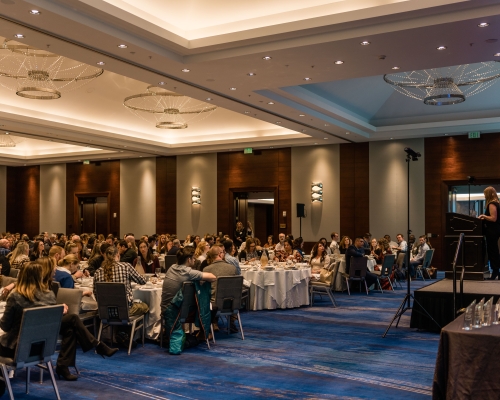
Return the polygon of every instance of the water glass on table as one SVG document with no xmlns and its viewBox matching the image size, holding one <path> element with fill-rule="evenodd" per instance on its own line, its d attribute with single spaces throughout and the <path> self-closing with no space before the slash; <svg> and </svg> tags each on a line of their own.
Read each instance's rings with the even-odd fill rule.
<svg viewBox="0 0 500 400">
<path fill-rule="evenodd" d="M 155 268 L 155 276 L 159 278 L 160 278 L 161 270 L 161 268 Z"/>
</svg>

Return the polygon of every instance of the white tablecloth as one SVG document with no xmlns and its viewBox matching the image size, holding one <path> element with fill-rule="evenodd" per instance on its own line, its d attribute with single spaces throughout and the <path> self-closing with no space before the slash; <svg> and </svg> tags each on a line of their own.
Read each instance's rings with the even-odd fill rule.
<svg viewBox="0 0 500 400">
<path fill-rule="evenodd" d="M 140 290 L 137 286 L 133 290 L 134 299 L 138 299 L 145 303 L 149 306 L 149 312 L 145 316 L 145 327 L 146 337 L 152 339 L 157 339 L 159 336 L 161 328 L 161 306 L 162 286 L 156 286 L 152 289 L 147 289 L 141 288 Z"/>
<path fill-rule="evenodd" d="M 311 271 L 308 267 L 307 269 L 289 270 L 277 270 L 271 271 L 257 270 L 259 271 L 243 270 L 242 272 L 243 278 L 251 283 L 250 290 L 250 309 L 255 310 L 284 308 L 294 308 L 303 305 L 309 305 L 309 297 L 308 284 L 311 277 Z"/>
</svg>

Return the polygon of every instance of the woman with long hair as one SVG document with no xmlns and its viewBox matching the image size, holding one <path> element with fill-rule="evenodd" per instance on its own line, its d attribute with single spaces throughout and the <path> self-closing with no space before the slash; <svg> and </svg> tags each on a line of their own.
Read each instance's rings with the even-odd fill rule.
<svg viewBox="0 0 500 400">
<path fill-rule="evenodd" d="M 167 247 L 167 241 L 168 243 L 167 237 L 165 234 L 161 234 L 163 235 L 160 235 L 157 248 L 159 254 L 165 254 L 168 252 Z"/>
<path fill-rule="evenodd" d="M 41 240 L 36 240 L 34 243 L 33 250 L 30 255 L 30 261 L 35 261 L 39 258 L 45 256 L 46 256 L 45 247 L 44 242 Z"/>
<path fill-rule="evenodd" d="M 153 273 L 154 275 L 156 269 L 161 267 L 160 265 L 158 257 L 150 252 L 148 246 L 148 242 L 141 240 L 139 244 L 139 250 L 138 257 L 133 261 L 133 265 L 137 270 L 139 262 L 142 267 L 145 273 Z"/>
<path fill-rule="evenodd" d="M 202 262 L 207 258 L 207 253 L 210 249 L 210 245 L 205 241 L 201 241 L 196 248 L 194 255 L 195 260 Z"/>
<path fill-rule="evenodd" d="M 499 254 L 498 241 L 500 237 L 500 206 L 497 191 L 491 186 L 484 189 L 485 203 L 485 213 L 480 215 L 478 218 L 485 221 L 486 231 L 485 233 L 487 253 L 490 266 L 492 273 L 490 279 L 494 280 L 499 277 L 500 269 L 500 258 Z"/>
<path fill-rule="evenodd" d="M 311 267 L 311 273 L 316 274 L 320 273 L 321 269 L 330 265 L 330 258 L 325 249 L 325 245 L 321 242 L 317 242 L 313 247 L 311 257 L 309 264 Z"/>
<path fill-rule="evenodd" d="M 302 258 L 299 252 L 293 250 L 293 243 L 291 239 L 287 238 L 286 238 L 284 242 L 284 250 L 281 250 L 275 251 L 275 259 L 276 259 L 280 262 L 284 262 L 290 260 L 294 260 L 298 262 L 302 261 Z"/>
<path fill-rule="evenodd" d="M 376 238 L 372 238 L 370 242 L 370 251 L 372 256 L 374 255 L 376 250 L 378 247 L 378 242 Z"/>
<path fill-rule="evenodd" d="M 374 259 L 376 260 L 376 264 L 380 266 L 382 265 L 386 254 L 392 254 L 392 251 L 389 243 L 385 238 L 381 238 L 378 242 L 378 244 L 377 248 L 374 252 Z"/>
<path fill-rule="evenodd" d="M 238 257 L 240 259 L 245 259 L 248 261 L 254 261 L 260 258 L 257 252 L 257 246 L 255 240 L 252 238 L 247 238 L 245 244 L 245 249 L 241 251 Z"/>
<path fill-rule="evenodd" d="M 12 268 L 21 269 L 31 261 L 28 255 L 29 251 L 29 247 L 28 243 L 24 241 L 20 241 L 15 248 L 12 253 L 10 257 L 10 263 Z"/>
<path fill-rule="evenodd" d="M 234 235 L 234 243 L 237 249 L 241 249 L 240 248 L 244 241 L 246 236 L 244 229 L 243 224 L 240 220 L 236 224 L 236 229 Z M 220 242 L 222 241 L 221 239 Z"/>
<path fill-rule="evenodd" d="M 303 246 L 304 242 L 302 237 L 297 237 L 299 238 L 294 239 L 292 243 L 293 243 L 293 248 L 294 252 L 298 252 L 300 255 L 302 260 L 304 256 Z"/>
<path fill-rule="evenodd" d="M 43 269 L 41 264 L 37 262 L 30 262 L 19 273 L 16 286 L 7 299 L 5 311 L 0 323 L 0 328 L 6 333 L 0 337 L 0 355 L 6 357 L 14 357 L 24 309 L 56 304 L 55 294 L 44 285 L 42 273 Z M 74 314 L 67 314 L 68 307 L 64 305 L 64 315 L 61 322 L 60 333 L 62 337 L 61 348 L 57 361 L 56 372 L 58 376 L 70 381 L 77 380 L 77 376 L 71 374 L 68 367 L 75 365 L 77 342 L 85 353 L 94 348 L 97 354 L 110 357 L 118 351 L 118 349 L 111 349 L 103 343 L 98 341 L 91 335 L 83 324 L 78 315 Z"/>
<path fill-rule="evenodd" d="M 348 236 L 344 236 L 341 240 L 339 246 L 339 250 L 341 254 L 345 254 L 349 246 L 352 245 L 352 241 Z"/>
<path fill-rule="evenodd" d="M 269 235 L 267 238 L 267 241 L 265 245 L 264 246 L 265 249 L 269 250 L 273 250 L 275 248 L 275 244 L 273 242 L 273 235 Z"/>
</svg>

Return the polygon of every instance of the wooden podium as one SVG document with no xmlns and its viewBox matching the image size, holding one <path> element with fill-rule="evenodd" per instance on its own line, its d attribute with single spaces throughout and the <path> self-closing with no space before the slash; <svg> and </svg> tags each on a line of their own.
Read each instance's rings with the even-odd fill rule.
<svg viewBox="0 0 500 400">
<path fill-rule="evenodd" d="M 459 254 L 457 262 L 457 266 L 462 266 L 462 253 L 465 249 L 464 255 L 465 271 L 464 279 L 471 280 L 483 280 L 486 262 L 486 256 L 485 240 L 483 235 L 484 225 L 483 221 L 477 218 L 455 213 L 446 213 L 446 228 L 444 241 L 443 254 L 445 269 L 445 277 L 449 279 L 453 279 L 452 268 L 453 262 L 460 233 L 465 233 L 464 242 Z M 460 279 L 461 268 L 457 268 L 457 279 Z"/>
</svg>

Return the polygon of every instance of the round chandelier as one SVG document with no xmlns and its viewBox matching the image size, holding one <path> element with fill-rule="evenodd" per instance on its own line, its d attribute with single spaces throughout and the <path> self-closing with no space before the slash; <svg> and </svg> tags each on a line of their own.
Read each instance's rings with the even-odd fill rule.
<svg viewBox="0 0 500 400">
<path fill-rule="evenodd" d="M 11 148 L 16 147 L 16 144 L 22 142 L 22 140 L 14 140 L 12 136 L 8 133 L 6 132 L 0 134 L 0 148 L 5 148 L 9 147 Z"/>
<path fill-rule="evenodd" d="M 476 64 L 468 64 L 450 67 L 415 71 L 389 74 L 384 75 L 385 82 L 391 84 L 395 90 L 411 98 L 422 101 L 427 105 L 437 106 L 458 104 L 464 102 L 467 98 L 479 93 L 493 85 L 500 76 L 500 63 L 496 61 L 489 61 Z"/>
<path fill-rule="evenodd" d="M 5 41 L 0 47 L 0 76 L 11 79 L 0 79 L 0 85 L 16 92 L 17 95 L 28 99 L 47 100 L 57 99 L 62 96 L 61 92 L 73 90 L 80 87 L 103 74 L 103 69 L 75 61 L 44 50 L 21 44 L 9 44 Z"/>
<path fill-rule="evenodd" d="M 188 127 L 188 122 L 198 121 L 212 113 L 217 107 L 168 90 L 160 87 L 150 86 L 149 85 L 146 92 L 126 97 L 123 103 L 133 114 L 148 122 L 155 124 L 156 128 L 163 129 L 184 129 Z"/>
</svg>

